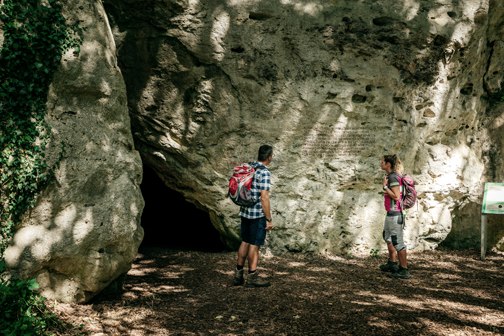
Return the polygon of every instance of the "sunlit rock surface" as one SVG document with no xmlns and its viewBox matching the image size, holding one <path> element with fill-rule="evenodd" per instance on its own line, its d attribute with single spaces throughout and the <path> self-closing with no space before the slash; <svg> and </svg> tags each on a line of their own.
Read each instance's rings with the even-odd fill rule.
<svg viewBox="0 0 504 336">
<path fill-rule="evenodd" d="M 130 126 L 124 81 L 117 65 L 114 43 L 103 7 L 97 2 L 74 1 L 65 5 L 65 15 L 72 20 L 79 20 L 84 29 L 84 40 L 78 57 L 71 51 L 66 55 L 50 89 L 47 120 L 51 127 L 51 141 L 48 151 L 48 158 L 53 161 L 60 160 L 55 174 L 56 178 L 40 197 L 34 209 L 27 213 L 9 248 L 5 253 L 5 259 L 14 272 L 26 277 L 35 277 L 41 286 L 42 292 L 46 297 L 69 302 L 82 302 L 87 301 L 129 270 L 143 236 L 140 218 L 144 204 L 139 186 L 142 175 L 140 155 L 134 149 Z"/>
<path fill-rule="evenodd" d="M 64 1 L 67 18 L 80 20 L 86 36 L 80 54 L 67 53 L 53 82 L 48 102 L 52 139 L 48 157 L 53 160 L 62 157 L 54 182 L 42 193 L 36 207 L 26 215 L 5 257 L 11 268 L 25 276 L 37 276 L 46 296 L 65 301 L 87 301 L 128 270 L 144 234 L 139 222 L 144 203 L 140 193 L 141 165 L 138 149 L 144 163 L 155 171 L 166 185 L 206 212 L 230 248 L 238 244 L 238 208 L 225 196 L 228 179 L 234 164 L 255 159 L 258 147 L 265 142 L 274 146 L 272 204 L 275 229 L 268 235 L 267 248 L 273 253 L 292 251 L 328 255 L 385 252 L 381 234 L 384 216 L 379 161 L 385 153 L 398 153 L 403 160 L 405 171 L 416 178 L 420 203 L 407 214 L 406 235 L 409 248 L 418 251 L 435 248 L 442 242 L 470 246 L 478 245 L 483 184 L 504 179 L 502 152 L 504 109 L 502 102 L 503 4 L 499 1 L 413 1 L 381 0 L 311 1 L 179 0 L 151 1 L 107 0 L 95 2 Z M 501 216 L 490 217 L 489 243 L 503 250 Z M 173 209 L 159 216 L 185 216 Z"/>
<path fill-rule="evenodd" d="M 274 145 L 272 205 L 275 229 L 268 237 L 268 248 L 273 251 L 317 252 L 322 254 L 367 253 L 374 249 L 384 250 L 381 234 L 384 215 L 381 191 L 382 172 L 378 162 L 384 153 L 398 153 L 403 160 L 406 172 L 412 174 L 418 183 L 419 206 L 408 211 L 406 234 L 410 250 L 434 249 L 450 235 L 452 241 L 463 238 L 468 245 L 478 244 L 483 182 L 502 179 L 501 142 L 502 126 L 490 127 L 502 113 L 489 113 L 490 95 L 500 92 L 502 80 L 502 3 L 494 1 L 285 1 L 145 1 L 140 4 L 128 1 L 104 1 L 118 47 L 119 63 L 125 77 L 136 145 L 145 163 L 157 171 L 168 186 L 179 191 L 189 201 L 208 212 L 214 225 L 231 246 L 237 243 L 237 207 L 226 198 L 226 183 L 234 164 L 255 158 L 259 144 L 266 143 Z"/>
</svg>

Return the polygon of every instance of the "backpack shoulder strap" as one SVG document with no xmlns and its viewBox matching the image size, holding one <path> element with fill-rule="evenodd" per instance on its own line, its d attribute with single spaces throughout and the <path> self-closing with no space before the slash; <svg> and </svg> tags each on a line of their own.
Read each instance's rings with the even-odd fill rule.
<svg viewBox="0 0 504 336">
<path fill-rule="evenodd" d="M 250 162 L 249 164 L 257 171 L 265 169 L 268 169 L 265 165 L 261 163 L 256 161 L 257 162 Z"/>
<path fill-rule="evenodd" d="M 403 208 L 403 203 L 406 195 L 403 180 L 403 175 L 397 172 L 394 172 L 398 177 L 400 189 L 401 196 L 399 200 L 399 205 L 401 210 L 401 214 L 403 214 L 404 209 Z M 403 220 L 404 222 L 404 217 Z"/>
</svg>

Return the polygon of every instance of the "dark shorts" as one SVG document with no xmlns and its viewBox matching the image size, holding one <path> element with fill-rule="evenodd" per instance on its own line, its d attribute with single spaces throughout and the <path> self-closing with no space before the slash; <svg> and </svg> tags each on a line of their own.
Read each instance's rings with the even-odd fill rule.
<svg viewBox="0 0 504 336">
<path fill-rule="evenodd" d="M 264 245 L 265 240 L 266 236 L 266 221 L 265 217 L 254 219 L 249 219 L 241 216 L 241 239 L 245 242 L 253 245 L 260 246 Z"/>
</svg>

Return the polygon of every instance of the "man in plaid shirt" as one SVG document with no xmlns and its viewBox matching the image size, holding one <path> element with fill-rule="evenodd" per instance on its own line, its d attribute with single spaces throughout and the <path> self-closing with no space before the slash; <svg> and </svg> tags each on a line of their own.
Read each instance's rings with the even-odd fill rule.
<svg viewBox="0 0 504 336">
<path fill-rule="evenodd" d="M 248 273 L 246 287 L 266 287 L 271 284 L 258 276 L 257 269 L 259 258 L 259 252 L 260 246 L 264 245 L 267 231 L 271 230 L 273 226 L 272 222 L 269 193 L 271 186 L 271 174 L 267 167 L 271 163 L 273 154 L 273 148 L 269 145 L 263 145 L 259 148 L 257 161 L 250 163 L 256 170 L 251 190 L 253 197 L 259 201 L 250 207 L 241 206 L 240 209 L 241 224 L 240 231 L 242 241 L 237 254 L 237 263 L 234 276 L 233 285 L 241 285 L 245 283 L 244 278 L 244 267 L 245 261 L 248 261 Z"/>
</svg>

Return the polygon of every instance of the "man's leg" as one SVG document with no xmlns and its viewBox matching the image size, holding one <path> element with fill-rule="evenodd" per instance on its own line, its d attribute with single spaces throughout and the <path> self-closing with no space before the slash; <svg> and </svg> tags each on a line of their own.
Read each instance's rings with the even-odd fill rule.
<svg viewBox="0 0 504 336">
<path fill-rule="evenodd" d="M 244 284 L 244 267 L 245 261 L 249 252 L 249 245 L 251 245 L 247 243 L 242 241 L 238 250 L 237 255 L 236 267 L 234 273 L 233 284 L 234 286 L 238 286 Z"/>
<path fill-rule="evenodd" d="M 246 287 L 266 287 L 271 286 L 269 282 L 262 279 L 258 276 L 257 268 L 258 264 L 259 256 L 259 252 L 260 246 L 251 244 L 249 247 L 248 261 L 249 267 L 249 272 Z"/>
<path fill-rule="evenodd" d="M 247 279 L 246 287 L 265 287 L 270 286 L 270 283 L 262 279 L 258 275 L 257 269 L 258 265 L 260 246 L 264 244 L 266 232 L 265 229 L 266 223 L 264 218 L 260 218 L 262 219 L 257 219 L 254 223 L 254 235 L 253 244 L 250 244 L 247 257 L 248 261 L 249 271 Z"/>
<path fill-rule="evenodd" d="M 238 250 L 237 255 L 237 260 L 236 264 L 239 266 L 243 267 L 245 263 L 246 258 L 247 259 L 250 252 L 248 248 L 252 246 L 250 244 L 243 241 L 242 241 Z"/>
<path fill-rule="evenodd" d="M 251 271 L 255 271 L 257 268 L 259 257 L 259 246 L 250 244 L 249 246 L 247 260 L 248 258 L 248 262 L 249 272 Z"/>
</svg>

